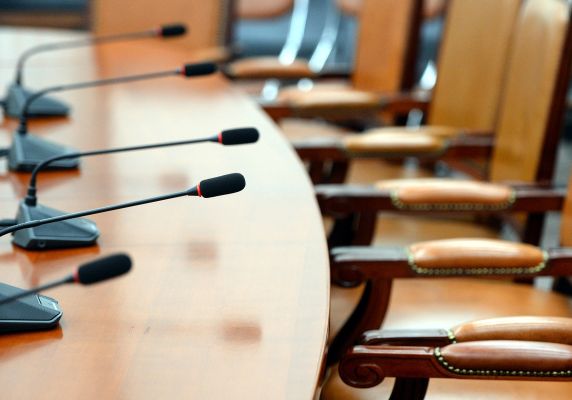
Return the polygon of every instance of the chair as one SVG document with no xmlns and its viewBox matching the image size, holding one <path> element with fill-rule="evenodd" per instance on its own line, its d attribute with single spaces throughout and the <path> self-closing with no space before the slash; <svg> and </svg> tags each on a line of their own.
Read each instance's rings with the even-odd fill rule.
<svg viewBox="0 0 572 400">
<path fill-rule="evenodd" d="M 321 167 L 326 159 L 344 163 L 348 155 L 399 156 L 413 154 L 439 157 L 448 161 L 466 157 L 482 157 L 489 161 L 484 175 L 491 183 L 446 179 L 381 181 L 372 186 L 340 185 L 318 185 L 316 189 L 323 213 L 336 218 L 336 224 L 330 236 L 330 245 L 335 246 L 350 244 L 370 244 L 373 237 L 377 212 L 386 211 L 428 214 L 443 213 L 475 213 L 491 211 L 510 213 L 521 211 L 529 213 L 522 237 L 525 242 L 537 245 L 543 222 L 543 212 L 533 207 L 542 203 L 532 201 L 525 207 L 519 196 L 526 196 L 525 191 L 534 189 L 533 183 L 545 184 L 551 181 L 564 108 L 566 88 L 570 74 L 572 33 L 567 7 L 563 1 L 552 0 L 545 2 L 529 0 L 520 14 L 512 46 L 494 141 L 487 135 L 462 134 L 444 139 L 432 134 L 411 133 L 408 144 L 402 140 L 403 132 L 394 136 L 384 133 L 369 134 L 344 140 L 348 148 L 322 149 L 324 158 L 313 167 L 314 180 L 321 181 Z M 521 182 L 510 186 L 501 182 Z"/>
<path fill-rule="evenodd" d="M 289 116 L 301 116 L 300 110 L 294 110 L 290 104 L 310 101 L 317 97 L 334 100 L 338 103 L 349 104 L 353 107 L 357 102 L 361 108 L 371 108 L 371 100 L 378 97 L 362 90 L 393 93 L 410 89 L 414 81 L 414 62 L 421 18 L 421 0 L 364 0 L 359 16 L 359 34 L 355 65 L 351 78 L 350 86 L 343 85 L 317 84 L 307 93 L 294 87 L 281 90 L 276 101 L 262 104 L 263 108 L 276 120 Z M 344 2 L 339 2 L 340 5 L 350 12 Z M 385 38 L 382 44 L 377 38 Z"/>
<path fill-rule="evenodd" d="M 572 319 L 548 317 L 508 317 L 482 320 L 462 324 L 447 330 L 416 330 L 395 332 L 387 331 L 371 331 L 365 333 L 359 345 L 352 348 L 342 359 L 339 369 L 342 380 L 353 387 L 363 388 L 376 386 L 387 377 L 396 377 L 390 399 L 412 400 L 425 398 L 430 378 L 453 379 L 481 379 L 481 385 L 488 386 L 488 380 L 537 381 L 572 381 Z"/>
</svg>

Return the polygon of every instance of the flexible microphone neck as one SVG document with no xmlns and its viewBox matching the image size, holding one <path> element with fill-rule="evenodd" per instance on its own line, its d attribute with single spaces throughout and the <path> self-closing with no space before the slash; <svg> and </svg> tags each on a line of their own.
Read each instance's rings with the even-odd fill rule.
<svg viewBox="0 0 572 400">
<path fill-rule="evenodd" d="M 23 81 L 23 72 L 26 61 L 32 56 L 47 51 L 67 49 L 87 46 L 104 44 L 114 42 L 136 40 L 160 37 L 174 37 L 186 34 L 186 26 L 182 24 L 170 24 L 139 32 L 135 32 L 119 34 L 99 36 L 83 39 L 38 45 L 31 48 L 22 53 L 18 60 L 16 70 L 15 81 L 17 85 L 21 85 Z"/>
<path fill-rule="evenodd" d="M 232 173 L 204 180 L 195 186 L 187 190 L 140 200 L 112 205 L 94 209 L 60 215 L 39 220 L 35 220 L 10 226 L 0 230 L 0 237 L 23 229 L 31 228 L 43 225 L 87 216 L 132 207 L 176 198 L 186 196 L 197 196 L 207 198 L 215 197 L 235 193 L 244 189 L 245 185 L 245 179 L 240 173 Z"/>
<path fill-rule="evenodd" d="M 31 173 L 25 203 L 30 206 L 36 206 L 37 202 L 37 177 L 40 172 L 54 162 L 65 159 L 69 159 L 126 152 L 161 148 L 209 142 L 219 143 L 223 145 L 233 145 L 254 143 L 258 140 L 259 134 L 257 129 L 249 127 L 250 128 L 240 128 L 225 130 L 213 136 L 194 139 L 153 144 L 106 149 L 84 152 L 79 152 L 64 154 L 47 159 L 38 164 Z"/>
<path fill-rule="evenodd" d="M 59 216 L 37 220 L 29 221 L 25 223 L 13 225 L 4 229 L 0 230 L 0 237 L 23 229 L 31 228 L 43 225 L 87 216 L 122 209 L 151 203 L 186 196 L 197 196 L 198 194 L 196 187 L 195 187 L 188 190 L 150 198 L 103 207 L 73 213 L 65 214 Z"/>
<path fill-rule="evenodd" d="M 55 86 L 43 89 L 34 93 L 26 99 L 22 108 L 19 122 L 18 133 L 24 135 L 27 131 L 27 124 L 29 108 L 34 101 L 43 96 L 49 93 L 87 88 L 122 83 L 126 83 L 136 81 L 180 75 L 184 72 L 182 69 L 174 69 L 176 70 L 171 70 L 152 73 L 106 79 L 72 84 Z"/>
<path fill-rule="evenodd" d="M 95 260 L 82 265 L 72 274 L 57 280 L 28 290 L 22 291 L 14 295 L 6 297 L 0 300 L 0 305 L 10 303 L 21 298 L 63 285 L 73 283 L 78 283 L 84 285 L 89 285 L 117 277 L 130 271 L 132 265 L 132 261 L 128 255 L 120 253 L 101 258 Z"/>
</svg>

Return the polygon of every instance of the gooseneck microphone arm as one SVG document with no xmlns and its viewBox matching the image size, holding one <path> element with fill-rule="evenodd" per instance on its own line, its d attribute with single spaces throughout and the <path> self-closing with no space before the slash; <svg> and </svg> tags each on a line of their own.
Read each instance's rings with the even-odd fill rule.
<svg viewBox="0 0 572 400">
<path fill-rule="evenodd" d="M 53 217 L 30 221 L 10 226 L 0 230 L 0 237 L 20 230 L 76 218 L 122 209 L 185 196 L 196 196 L 206 198 L 217 197 L 242 191 L 246 185 L 244 176 L 238 173 L 233 173 L 207 179 L 205 179 L 195 186 L 187 190 L 140 200 L 97 208 L 78 212 L 60 215 Z"/>
<path fill-rule="evenodd" d="M 27 133 L 27 122 L 29 109 L 32 103 L 37 99 L 49 93 L 63 91 L 80 89 L 107 85 L 121 83 L 125 83 L 142 80 L 165 77 L 179 75 L 183 73 L 183 69 L 177 69 L 175 70 L 163 71 L 159 72 L 114 78 L 64 85 L 55 86 L 43 89 L 34 93 L 26 99 L 21 112 L 18 130 L 18 133 L 23 134 Z"/>
<path fill-rule="evenodd" d="M 74 277 L 71 275 L 66 277 L 35 288 L 31 290 L 27 290 L 20 293 L 16 295 L 4 298 L 5 299 L 0 300 L 0 305 L 6 304 L 27 296 L 56 287 L 66 284 L 70 283 L 74 283 Z"/>
<path fill-rule="evenodd" d="M 150 198 L 124 203 L 88 210 L 66 214 L 54 217 L 31 221 L 24 223 L 11 226 L 4 229 L 0 230 L 0 237 L 14 232 L 20 230 L 71 219 L 80 218 L 86 216 L 127 208 L 180 197 L 198 195 L 196 187 L 195 187 L 188 190 Z"/>
<path fill-rule="evenodd" d="M 194 139 L 144 145 L 81 152 L 70 153 L 57 156 L 44 160 L 35 167 L 31 174 L 28 187 L 27 195 L 25 199 L 25 203 L 30 206 L 36 206 L 37 202 L 37 177 L 40 172 L 52 163 L 60 160 L 117 153 L 152 149 L 209 142 L 218 143 L 222 145 L 237 145 L 255 143 L 259 139 L 259 134 L 257 128 L 248 127 L 243 128 L 237 128 L 224 130 L 217 135 Z"/>
<path fill-rule="evenodd" d="M 17 65 L 15 79 L 16 84 L 21 85 L 23 80 L 23 71 L 26 61 L 32 56 L 39 53 L 55 50 L 60 50 L 86 46 L 103 44 L 112 42 L 136 40 L 163 36 L 166 37 L 180 36 L 186 33 L 186 26 L 181 24 L 175 24 L 171 25 L 165 25 L 160 27 L 139 32 L 135 32 L 111 35 L 99 36 L 83 39 L 54 43 L 43 44 L 31 48 L 22 53 L 18 60 Z"/>
</svg>

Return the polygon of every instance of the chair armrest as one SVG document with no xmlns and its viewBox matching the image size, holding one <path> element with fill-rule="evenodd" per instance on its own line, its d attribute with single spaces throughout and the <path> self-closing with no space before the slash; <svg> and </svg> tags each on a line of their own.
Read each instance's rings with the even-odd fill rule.
<svg viewBox="0 0 572 400">
<path fill-rule="evenodd" d="M 565 189 L 531 185 L 522 185 L 512 186 L 467 180 L 439 179 L 409 179 L 382 181 L 373 186 L 363 185 L 316 185 L 315 190 L 322 213 L 331 215 L 364 212 L 395 211 L 444 213 L 455 212 L 498 212 L 515 211 L 535 212 L 558 211 L 562 209 L 565 196 Z"/>
<path fill-rule="evenodd" d="M 410 378 L 496 379 L 511 380 L 572 380 L 572 346 L 555 343 L 520 341 L 498 341 L 492 340 L 453 344 L 441 347 L 387 346 L 356 346 L 343 357 L 339 365 L 340 378 L 348 385 L 361 388 L 373 387 L 382 382 L 385 377 Z"/>
<path fill-rule="evenodd" d="M 490 239 L 448 239 L 416 243 L 407 248 L 358 246 L 340 247 L 331 250 L 331 261 L 332 277 L 336 280 L 357 284 L 365 280 L 431 277 L 450 277 L 469 276 L 492 277 L 553 276 L 565 276 L 572 275 L 572 249 L 562 248 L 543 251 L 537 247 L 526 244 Z"/>
<path fill-rule="evenodd" d="M 308 63 L 304 60 L 295 60 L 289 64 L 282 64 L 277 57 L 248 57 L 229 63 L 222 68 L 222 72 L 229 78 L 234 80 L 241 79 L 292 79 L 311 78 L 315 77 L 315 73 L 310 69 Z"/>
</svg>

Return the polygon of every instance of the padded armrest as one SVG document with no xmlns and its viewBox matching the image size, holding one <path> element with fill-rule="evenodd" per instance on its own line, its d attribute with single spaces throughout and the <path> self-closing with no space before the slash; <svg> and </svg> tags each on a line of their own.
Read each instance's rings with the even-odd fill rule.
<svg viewBox="0 0 572 400">
<path fill-rule="evenodd" d="M 336 214 L 382 211 L 434 212 L 486 212 L 522 211 L 533 212 L 560 211 L 565 197 L 565 188 L 549 188 L 530 185 L 519 185 L 513 186 L 466 180 L 432 178 L 404 179 L 381 181 L 374 186 L 360 185 L 317 185 L 315 189 L 323 214 Z"/>
<path fill-rule="evenodd" d="M 450 239 L 413 244 L 408 248 L 361 246 L 339 247 L 331 250 L 331 263 L 332 277 L 348 286 L 352 286 L 367 280 L 430 277 L 486 276 L 494 277 L 545 276 L 563 276 L 572 275 L 572 249 L 562 248 L 545 251 L 529 245 L 490 239 Z"/>
<path fill-rule="evenodd" d="M 235 61 L 227 65 L 225 69 L 225 74 L 232 79 L 268 79 L 272 78 L 281 79 L 288 79 L 311 78 L 316 76 L 310 69 L 307 63 L 303 60 L 296 60 L 290 64 L 281 64 L 277 57 L 250 57 Z"/>
<path fill-rule="evenodd" d="M 356 346 L 343 356 L 339 365 L 340 378 L 347 384 L 354 387 L 365 388 L 373 387 L 382 382 L 385 377 L 414 378 L 498 379 L 513 380 L 572 380 L 572 346 L 563 344 L 528 341 L 497 341 L 491 340 L 452 344 L 443 347 L 393 346 Z"/>
<path fill-rule="evenodd" d="M 452 340 L 458 342 L 463 342 L 487 340 L 518 340 L 529 341 L 548 342 L 572 345 L 572 319 L 568 318 L 556 317 L 519 316 L 517 317 L 504 317 L 479 320 L 462 324 L 456 327 L 451 330 Z"/>
<path fill-rule="evenodd" d="M 461 324 L 451 329 L 415 330 L 373 330 L 365 332 L 360 340 L 360 344 L 370 346 L 377 345 L 426 346 L 436 347 L 456 343 L 491 340 L 512 340 L 556 343 L 572 345 L 572 319 L 560 317 L 518 316 L 516 317 L 503 317 L 478 320 Z"/>
<path fill-rule="evenodd" d="M 565 377 L 570 378 L 572 374 L 572 346 L 563 344 L 528 341 L 520 341 L 488 340 L 453 344 L 440 348 L 435 348 L 435 355 L 442 366 L 455 374 L 474 375 L 534 377 Z"/>
</svg>

